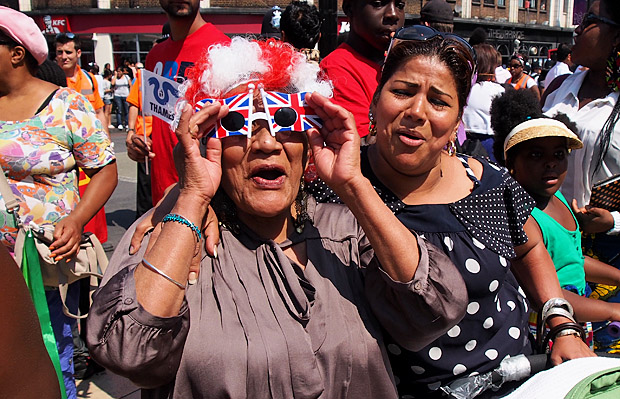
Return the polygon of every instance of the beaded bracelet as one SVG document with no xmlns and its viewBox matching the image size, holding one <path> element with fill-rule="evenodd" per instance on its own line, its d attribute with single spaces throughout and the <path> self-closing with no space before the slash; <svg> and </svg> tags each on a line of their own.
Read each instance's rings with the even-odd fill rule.
<svg viewBox="0 0 620 399">
<path fill-rule="evenodd" d="M 169 213 L 162 219 L 162 223 L 165 223 L 171 221 L 179 223 L 184 225 L 190 228 L 195 234 L 198 242 L 202 239 L 202 235 L 199 228 L 194 224 L 182 216 L 177 214 Z"/>
</svg>

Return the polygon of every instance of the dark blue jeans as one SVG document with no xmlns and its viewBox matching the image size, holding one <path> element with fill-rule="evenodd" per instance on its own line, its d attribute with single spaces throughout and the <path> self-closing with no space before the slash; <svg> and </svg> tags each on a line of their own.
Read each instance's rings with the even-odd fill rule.
<svg viewBox="0 0 620 399">
<path fill-rule="evenodd" d="M 128 122 L 128 114 L 129 106 L 127 102 L 125 97 L 114 96 L 114 101 L 116 108 L 116 121 L 117 125 L 127 126 Z"/>
<path fill-rule="evenodd" d="M 73 353 L 74 347 L 72 333 L 72 328 L 76 321 L 75 319 L 65 316 L 62 309 L 62 304 L 58 290 L 45 291 L 50 315 L 51 322 L 57 344 L 62 372 L 68 399 L 77 399 L 75 380 L 73 376 L 74 371 L 73 362 Z M 78 281 L 69 286 L 66 302 L 69 311 L 75 314 L 78 309 L 78 304 L 80 288 Z"/>
</svg>

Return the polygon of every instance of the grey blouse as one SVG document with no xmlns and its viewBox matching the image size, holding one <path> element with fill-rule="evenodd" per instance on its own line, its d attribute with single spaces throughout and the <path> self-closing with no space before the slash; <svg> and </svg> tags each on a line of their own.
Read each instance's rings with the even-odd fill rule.
<svg viewBox="0 0 620 399">
<path fill-rule="evenodd" d="M 137 302 L 133 270 L 142 259 L 147 243 L 145 239 L 138 254 L 130 256 L 127 249 L 135 227 L 128 229 L 113 257 L 89 314 L 87 343 L 93 357 L 111 371 L 127 377 L 143 388 L 144 398 L 397 398 L 395 383 L 387 358 L 382 335 L 384 330 L 405 348 L 416 351 L 443 334 L 463 317 L 468 299 L 464 283 L 455 267 L 443 253 L 419 237 L 420 262 L 413 280 L 407 283 L 395 282 L 380 268 L 367 239 L 355 218 L 345 206 L 334 204 L 316 204 L 311 198 L 308 211 L 312 222 L 307 222 L 303 232 L 280 244 L 260 239 L 246 229 L 238 237 L 222 228 L 217 260 L 203 255 L 198 283 L 187 288 L 184 303 L 177 317 L 164 318 L 152 316 Z M 306 240 L 308 263 L 304 270 L 284 255 L 282 249 Z"/>
</svg>

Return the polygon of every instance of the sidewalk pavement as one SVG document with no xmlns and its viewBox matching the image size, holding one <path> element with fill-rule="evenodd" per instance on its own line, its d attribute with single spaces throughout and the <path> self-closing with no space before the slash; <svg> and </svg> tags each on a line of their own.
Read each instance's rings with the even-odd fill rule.
<svg viewBox="0 0 620 399">
<path fill-rule="evenodd" d="M 76 380 L 77 393 L 78 398 L 99 399 L 140 399 L 140 389 L 127 379 L 116 375 L 107 370 L 96 374 L 90 378 L 85 380 Z"/>
<path fill-rule="evenodd" d="M 109 242 L 116 246 L 126 228 L 121 226 L 130 225 L 133 220 L 128 220 L 120 224 L 114 221 L 118 218 L 119 211 L 125 211 L 129 204 L 135 204 L 136 165 L 127 156 L 124 142 L 126 133 L 117 129 L 110 129 L 111 136 L 115 146 L 119 179 L 119 183 L 114 193 L 105 207 L 108 218 Z M 99 399 L 140 399 L 140 389 L 127 379 L 114 374 L 109 371 L 104 371 L 94 375 L 88 379 L 82 380 L 76 380 L 78 398 Z M 121 214 L 133 215 L 132 211 Z M 112 253 L 107 253 L 109 258 Z M 131 210 L 135 210 L 135 205 Z"/>
</svg>

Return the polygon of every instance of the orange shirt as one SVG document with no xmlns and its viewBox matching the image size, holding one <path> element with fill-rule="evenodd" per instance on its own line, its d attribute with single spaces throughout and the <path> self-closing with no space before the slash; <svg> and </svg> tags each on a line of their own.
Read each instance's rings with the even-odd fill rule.
<svg viewBox="0 0 620 399">
<path fill-rule="evenodd" d="M 143 124 L 144 122 L 146 129 L 146 135 L 149 136 L 151 135 L 152 127 L 152 116 L 149 115 L 144 118 L 141 114 L 143 103 L 142 97 L 141 82 L 141 73 L 139 69 L 134 82 L 131 87 L 129 95 L 126 100 L 129 104 L 135 106 L 139 109 L 140 113 L 137 118 L 135 126 L 135 133 L 141 136 L 144 135 Z"/>
<path fill-rule="evenodd" d="M 68 87 L 84 95 L 90 102 L 95 110 L 103 108 L 104 104 L 99 94 L 97 81 L 90 72 L 83 71 L 77 64 L 76 66 L 77 70 L 74 76 L 70 78 L 67 78 L 67 83 Z M 90 79 L 85 75 L 89 73 Z"/>
</svg>

